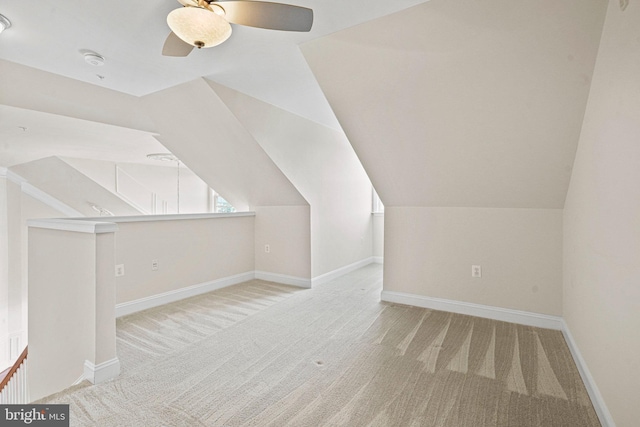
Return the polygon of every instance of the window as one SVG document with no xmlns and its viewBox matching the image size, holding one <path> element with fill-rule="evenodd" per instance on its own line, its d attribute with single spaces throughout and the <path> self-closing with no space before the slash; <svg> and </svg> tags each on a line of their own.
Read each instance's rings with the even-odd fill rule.
<svg viewBox="0 0 640 427">
<path fill-rule="evenodd" d="M 229 213 L 236 212 L 236 209 L 227 201 L 212 189 L 210 189 L 210 212 L 217 213 Z"/>
<path fill-rule="evenodd" d="M 236 211 L 234 207 L 228 202 L 225 199 L 218 195 L 216 195 L 215 208 L 215 212 L 218 213 L 229 213 L 234 212 Z"/>
<path fill-rule="evenodd" d="M 374 188 L 372 188 L 372 213 L 384 213 L 384 206 L 382 202 Z"/>
</svg>

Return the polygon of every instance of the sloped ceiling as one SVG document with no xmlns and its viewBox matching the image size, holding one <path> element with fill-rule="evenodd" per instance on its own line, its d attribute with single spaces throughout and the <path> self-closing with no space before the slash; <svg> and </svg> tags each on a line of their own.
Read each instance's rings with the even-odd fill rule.
<svg viewBox="0 0 640 427">
<path fill-rule="evenodd" d="M 29 182 L 29 183 L 84 215 L 90 217 L 98 216 L 92 205 L 106 207 L 115 215 L 121 216 L 126 215 L 140 215 L 141 212 L 116 195 L 58 157 L 48 157 L 14 167 L 10 169 Z"/>
<path fill-rule="evenodd" d="M 385 204 L 389 206 L 447 206 L 537 208 L 563 208 L 606 9 L 606 0 L 584 0 L 517 2 L 506 0 L 489 0 L 480 2 L 433 0 L 401 12 L 306 43 L 301 48 L 336 115 Z"/>
<path fill-rule="evenodd" d="M 0 167 L 9 167 L 51 156 L 72 156 L 84 158 L 97 158 L 114 162 L 156 163 L 145 156 L 150 153 L 166 152 L 166 148 L 161 145 L 150 133 L 48 113 L 0 105 Z"/>
<path fill-rule="evenodd" d="M 158 140 L 207 183 L 212 186 L 239 211 L 253 209 L 257 206 L 309 206 L 304 198 L 275 164 L 204 79 L 198 79 L 143 97 L 142 100 L 159 131 Z"/>
<path fill-rule="evenodd" d="M 153 123 L 140 107 L 138 97 L 119 92 L 33 68 L 0 59 L 0 105 L 48 113 L 148 132 L 153 132 Z"/>
<path fill-rule="evenodd" d="M 371 185 L 361 164 L 343 132 L 322 125 L 211 81 L 207 82 L 233 114 L 267 153 L 310 204 L 330 203 L 326 198 L 332 198 L 338 204 L 338 199 L 347 198 L 353 199 L 362 195 L 361 187 L 355 186 L 356 182 L 364 183 L 364 188 L 369 190 Z M 365 190 L 364 195 L 368 197 L 369 192 Z"/>
<path fill-rule="evenodd" d="M 189 168 L 239 210 L 246 210 L 259 205 L 272 206 L 309 205 L 306 201 L 229 110 L 205 81 L 200 79 L 158 92 L 141 98 L 6 61 L 0 60 L 0 145 L 0 166 L 10 167 L 54 155 L 136 163 L 156 163 L 145 156 L 150 153 L 171 151 Z"/>
<path fill-rule="evenodd" d="M 0 60 L 0 140 L 0 166 L 9 167 L 51 156 L 61 156 L 93 158 L 118 162 L 155 163 L 146 158 L 146 154 L 167 151 L 153 136 L 154 124 L 141 107 L 139 98 L 18 64 Z"/>
</svg>

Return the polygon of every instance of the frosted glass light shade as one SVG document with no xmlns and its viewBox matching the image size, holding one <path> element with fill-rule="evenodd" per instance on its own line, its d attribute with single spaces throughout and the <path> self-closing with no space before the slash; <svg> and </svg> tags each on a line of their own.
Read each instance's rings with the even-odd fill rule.
<svg viewBox="0 0 640 427">
<path fill-rule="evenodd" d="M 212 47 L 220 44 L 230 37 L 232 30 L 230 24 L 223 18 L 215 13 L 203 8 L 195 7 L 184 7 L 171 11 L 167 18 L 167 23 L 170 28 L 180 39 L 189 44 L 198 47 Z"/>
</svg>

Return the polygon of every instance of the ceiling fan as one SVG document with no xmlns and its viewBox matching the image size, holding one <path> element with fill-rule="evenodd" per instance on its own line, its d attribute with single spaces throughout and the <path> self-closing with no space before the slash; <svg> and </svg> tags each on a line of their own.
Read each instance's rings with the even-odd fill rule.
<svg viewBox="0 0 640 427">
<path fill-rule="evenodd" d="M 227 40 L 232 32 L 230 23 L 267 29 L 287 31 L 309 32 L 313 23 L 313 10 L 306 8 L 287 4 L 246 0 L 177 0 L 184 6 L 170 12 L 166 19 L 171 31 L 165 42 L 161 53 L 165 56 L 185 57 L 195 48 L 213 47 Z"/>
</svg>

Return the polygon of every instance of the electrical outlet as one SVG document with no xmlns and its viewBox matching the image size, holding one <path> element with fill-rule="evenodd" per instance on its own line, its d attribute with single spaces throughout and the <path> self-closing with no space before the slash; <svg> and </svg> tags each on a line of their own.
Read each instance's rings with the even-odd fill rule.
<svg viewBox="0 0 640 427">
<path fill-rule="evenodd" d="M 482 276 L 482 270 L 480 265 L 472 265 L 472 267 L 471 272 L 472 272 L 471 276 L 475 278 L 481 278 Z"/>
<path fill-rule="evenodd" d="M 264 251 L 265 249 L 265 253 L 270 253 L 270 246 L 269 244 L 265 244 Z"/>
<path fill-rule="evenodd" d="M 159 264 L 157 259 L 153 259 L 151 263 L 151 270 L 153 271 L 157 271 L 159 267 Z"/>
<path fill-rule="evenodd" d="M 119 264 L 115 266 L 115 275 L 116 277 L 120 277 L 125 275 L 124 264 Z"/>
</svg>

